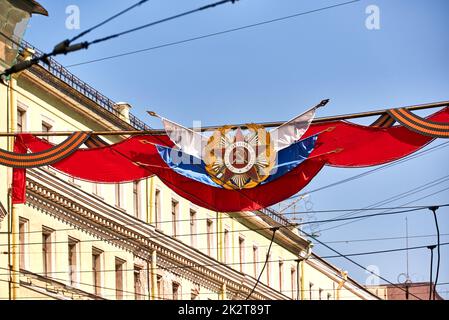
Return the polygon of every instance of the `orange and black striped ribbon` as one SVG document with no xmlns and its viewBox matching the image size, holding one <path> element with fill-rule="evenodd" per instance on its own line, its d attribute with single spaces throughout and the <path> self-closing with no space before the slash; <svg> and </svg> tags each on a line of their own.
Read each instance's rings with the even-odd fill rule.
<svg viewBox="0 0 449 320">
<path fill-rule="evenodd" d="M 384 112 L 373 124 L 372 122 L 371 127 L 386 128 L 392 127 L 396 121 L 388 112 Z"/>
<path fill-rule="evenodd" d="M 23 154 L 11 152 L 0 149 L 0 165 L 16 168 L 24 168 L 22 169 L 32 168 L 54 164 L 69 156 L 74 152 L 90 137 L 90 133 L 86 132 L 75 132 L 63 142 L 45 151 L 34 153 L 27 153 Z"/>
<path fill-rule="evenodd" d="M 102 139 L 96 135 L 93 135 L 89 137 L 84 143 L 89 149 L 93 149 L 103 147 L 109 146 L 109 144 Z"/>
<path fill-rule="evenodd" d="M 398 109 L 392 109 L 388 110 L 389 115 L 401 124 L 409 129 L 413 131 L 421 134 L 427 136 L 438 138 L 449 138 L 449 123 L 436 122 L 425 119 L 418 116 L 414 114 L 407 109 L 403 108 Z"/>
</svg>

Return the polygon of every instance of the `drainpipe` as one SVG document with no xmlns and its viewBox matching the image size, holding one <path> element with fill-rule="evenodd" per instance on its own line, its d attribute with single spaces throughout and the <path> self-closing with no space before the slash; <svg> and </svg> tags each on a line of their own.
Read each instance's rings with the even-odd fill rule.
<svg viewBox="0 0 449 320">
<path fill-rule="evenodd" d="M 18 297 L 20 285 L 19 284 L 20 279 L 19 275 L 20 271 L 19 260 L 19 214 L 23 206 L 21 205 L 13 204 L 11 212 L 11 227 L 10 231 L 11 255 L 11 299 L 15 301 Z M 16 83 L 15 79 L 11 78 L 9 85 L 9 92 L 8 96 L 9 102 L 10 122 L 9 124 L 11 133 L 17 131 L 16 125 L 16 121 L 17 107 L 14 94 L 14 88 Z M 13 139 L 9 146 L 12 150 L 14 144 Z"/>
<path fill-rule="evenodd" d="M 343 286 L 344 285 L 348 278 L 348 272 L 346 271 L 341 271 L 341 280 L 339 282 L 337 289 L 337 300 L 340 300 L 340 291 Z"/>
<path fill-rule="evenodd" d="M 300 286 L 300 298 L 301 300 L 305 300 L 305 283 L 304 279 L 305 275 L 305 266 L 306 260 L 310 257 L 312 253 L 313 243 L 311 242 L 310 241 L 306 249 L 301 251 L 299 255 L 299 259 L 295 261 L 297 261 L 298 267 L 300 266 L 301 273 L 300 277 L 301 278 L 297 280 L 301 283 L 298 287 Z M 297 273 L 299 276 L 299 271 L 297 268 Z"/>
</svg>

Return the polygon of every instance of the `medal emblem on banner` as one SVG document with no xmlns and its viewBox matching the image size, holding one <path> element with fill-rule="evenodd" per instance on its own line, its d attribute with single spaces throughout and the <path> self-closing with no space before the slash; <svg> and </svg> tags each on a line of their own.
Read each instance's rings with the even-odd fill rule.
<svg viewBox="0 0 449 320">
<path fill-rule="evenodd" d="M 225 126 L 217 129 L 209 139 L 205 148 L 204 159 L 206 171 L 214 182 L 222 186 L 227 189 L 240 189 L 253 188 L 268 178 L 276 160 L 276 154 L 269 134 L 262 126 L 254 124 L 248 124 L 242 127 Z"/>
<path fill-rule="evenodd" d="M 153 112 L 149 112 L 150 115 L 161 118 L 166 133 L 175 146 L 175 149 L 168 146 L 157 146 L 158 152 L 168 167 L 178 174 L 210 186 L 232 190 L 249 189 L 273 181 L 294 168 L 307 158 L 314 148 L 316 137 L 310 137 L 301 142 L 301 138 L 307 130 L 315 115 L 316 108 L 328 102 L 324 101 L 319 105 L 314 107 L 275 128 L 268 130 L 263 126 L 255 124 L 237 125 L 228 125 L 215 129 L 212 134 L 205 134 L 200 130 L 195 131 L 160 116 Z"/>
</svg>

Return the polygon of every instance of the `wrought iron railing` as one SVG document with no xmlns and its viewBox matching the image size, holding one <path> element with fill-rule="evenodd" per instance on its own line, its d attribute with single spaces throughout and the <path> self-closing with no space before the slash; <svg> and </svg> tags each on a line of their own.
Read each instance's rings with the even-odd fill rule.
<svg viewBox="0 0 449 320">
<path fill-rule="evenodd" d="M 106 110 L 118 117 L 120 116 L 118 111 L 114 108 L 115 102 L 110 99 L 77 77 L 54 59 L 48 58 L 49 64 L 47 64 L 42 61 L 39 62 L 39 65 L 57 78 L 97 104 Z M 148 130 L 151 128 L 133 114 L 129 114 L 130 125 L 139 130 Z M 44 53 L 26 41 L 22 39 L 21 45 L 22 49 L 29 48 L 34 49 L 34 56 L 40 56 Z"/>
<path fill-rule="evenodd" d="M 282 225 L 283 226 L 292 226 L 292 222 L 288 219 L 280 214 L 273 211 L 268 208 L 263 208 L 259 210 L 262 213 L 268 216 L 276 222 Z"/>
</svg>

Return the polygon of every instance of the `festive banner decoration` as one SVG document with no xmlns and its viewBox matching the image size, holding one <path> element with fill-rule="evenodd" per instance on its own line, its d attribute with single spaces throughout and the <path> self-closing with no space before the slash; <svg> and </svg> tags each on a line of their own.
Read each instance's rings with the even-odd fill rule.
<svg viewBox="0 0 449 320">
<path fill-rule="evenodd" d="M 223 169 L 224 174 L 221 177 L 216 174 L 219 170 L 209 173 L 206 164 L 201 160 L 175 149 L 163 146 L 156 146 L 159 153 L 164 161 L 170 168 L 181 175 L 217 188 L 235 189 L 235 186 L 228 186 L 227 183 L 233 183 L 228 180 L 223 179 L 226 175 L 227 169 Z M 294 144 L 285 149 L 281 150 L 278 154 L 277 162 L 269 166 L 270 170 L 267 174 L 265 179 L 259 183 L 262 185 L 277 179 L 281 177 L 295 168 L 308 158 L 315 146 L 318 136 L 315 135 Z M 255 183 L 252 179 L 250 183 Z"/>
<path fill-rule="evenodd" d="M 321 103 L 282 125 L 267 132 L 263 126 L 255 124 L 249 124 L 242 126 L 224 126 L 214 131 L 212 135 L 208 137 L 167 119 L 159 116 L 154 112 L 149 112 L 150 115 L 161 118 L 167 135 L 182 153 L 185 159 L 195 161 L 199 164 L 204 163 L 204 168 L 214 183 L 227 189 L 247 189 L 255 187 L 270 177 L 277 158 L 278 152 L 289 147 L 298 141 L 307 130 L 315 116 L 316 109 L 326 104 L 326 100 Z M 176 170 L 171 159 L 167 159 L 172 169 Z M 178 159 L 179 154 L 175 149 L 169 152 L 175 151 L 175 155 Z M 183 171 L 177 168 L 181 172 L 193 173 L 191 170 Z M 210 183 L 205 177 L 199 177 L 202 181 L 206 180 Z M 166 148 L 163 156 L 168 156 Z"/>
<path fill-rule="evenodd" d="M 392 117 L 390 115 L 388 112 L 385 112 L 374 122 L 370 125 L 373 127 L 389 128 L 395 124 L 396 120 Z"/>
<path fill-rule="evenodd" d="M 77 132 L 73 134 L 60 144 L 49 148 L 40 152 L 28 154 L 26 152 L 22 153 L 18 153 L 10 152 L 0 149 L 0 164 L 3 165 L 16 168 L 32 168 L 54 164 L 69 156 L 74 152 L 89 138 L 90 134 L 85 132 Z M 16 138 L 16 146 L 19 141 Z"/>
<path fill-rule="evenodd" d="M 432 137 L 443 138 L 449 138 L 449 123 L 441 123 L 433 121 L 428 119 L 424 119 L 414 114 L 406 109 L 402 108 L 400 109 L 393 109 L 388 111 L 389 115 L 397 121 L 409 129 L 423 135 Z"/>
<path fill-rule="evenodd" d="M 275 142 L 275 151 L 279 151 L 288 147 L 294 143 L 300 140 L 309 127 L 315 117 L 317 107 L 314 107 L 300 115 L 276 128 L 273 129 L 269 132 Z"/>
<path fill-rule="evenodd" d="M 207 144 L 208 138 L 204 136 L 199 133 L 180 125 L 165 118 L 162 118 L 162 122 L 165 130 L 168 136 L 177 147 L 184 152 L 197 158 L 203 159 L 204 153 L 204 149 L 203 147 Z"/>
<path fill-rule="evenodd" d="M 217 211 L 225 211 L 256 210 L 279 202 L 295 194 L 308 184 L 324 165 L 343 167 L 362 167 L 382 164 L 399 159 L 418 150 L 432 141 L 435 137 L 421 134 L 401 125 L 387 128 L 364 126 L 342 121 L 331 121 L 327 122 L 312 124 L 299 142 L 279 151 L 277 161 L 270 171 L 270 176 L 253 187 L 234 190 L 214 181 L 206 169 L 207 163 L 201 158 L 192 159 L 192 167 L 177 165 L 173 159 L 177 151 L 180 157 L 192 156 L 180 150 L 173 151 L 175 145 L 167 135 L 150 135 L 134 136 L 119 143 L 104 147 L 89 149 L 80 149 L 51 166 L 56 169 L 80 179 L 96 182 L 113 183 L 128 182 L 156 175 L 169 187 L 181 196 L 200 206 Z M 16 140 L 18 145 L 35 153 L 47 152 L 56 146 L 28 134 L 22 134 Z M 246 167 L 249 162 L 254 166 L 257 161 L 257 156 L 250 155 L 248 150 L 235 150 L 236 146 L 243 149 L 255 146 L 249 143 L 237 145 L 241 138 L 231 143 L 235 143 L 233 151 L 227 151 L 229 159 L 243 158 L 242 163 L 234 162 L 234 169 L 238 174 L 239 166 Z M 449 108 L 445 108 L 424 120 L 428 123 L 446 126 L 449 122 Z M 277 165 L 280 175 L 276 177 L 272 171 Z M 434 132 L 439 136 L 442 132 L 438 131 Z M 217 146 L 212 142 L 210 148 Z M 234 139 L 238 132 L 233 132 Z M 296 162 L 288 161 L 296 158 Z M 296 146 L 299 150 L 293 151 Z"/>
<path fill-rule="evenodd" d="M 13 168 L 13 174 L 11 194 L 13 204 L 22 204 L 26 202 L 26 170 L 17 166 L 16 168 Z M 21 137 L 19 136 L 15 138 L 14 149 L 14 154 L 19 155 L 26 154 L 27 150 L 24 144 L 20 143 Z"/>
</svg>

